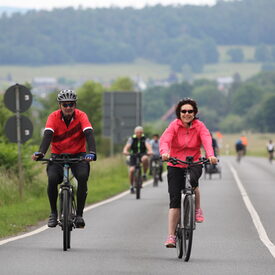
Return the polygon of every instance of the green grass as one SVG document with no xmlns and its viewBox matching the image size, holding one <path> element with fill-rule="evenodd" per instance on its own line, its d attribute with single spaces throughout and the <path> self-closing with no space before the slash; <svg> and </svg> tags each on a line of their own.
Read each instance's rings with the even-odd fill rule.
<svg viewBox="0 0 275 275">
<path fill-rule="evenodd" d="M 232 76 L 236 73 L 239 73 L 243 81 L 244 80 L 245 80 L 260 72 L 261 70 L 261 64 L 259 63 L 218 63 L 220 64 L 216 64 L 206 65 L 203 72 L 199 74 L 196 74 L 195 77 L 197 79 L 205 78 L 206 79 L 214 80 L 219 77 L 225 77 Z"/>
<path fill-rule="evenodd" d="M 229 46 L 218 46 L 218 49 L 220 57 L 219 61 L 222 63 L 227 62 L 231 61 L 230 60 L 229 55 L 228 57 L 227 52 L 229 49 L 236 48 L 240 48 L 243 50 L 244 56 L 244 60 L 246 61 L 250 61 L 254 59 L 255 49 L 255 47 L 253 46 L 232 45 L 231 45 Z"/>
<path fill-rule="evenodd" d="M 46 191 L 47 179 L 44 165 L 43 170 L 39 178 L 44 180 L 44 189 L 39 196 L 34 197 L 29 193 L 25 191 L 23 201 L 18 200 L 18 192 L 16 184 L 14 184 L 15 178 L 4 174 L 5 173 L 0 173 L 1 182 L 0 189 L 0 238 L 2 238 L 20 233 L 29 229 L 30 226 L 37 225 L 40 221 L 44 221 L 48 216 L 50 209 Z M 86 205 L 106 199 L 119 193 L 129 188 L 127 167 L 125 164 L 124 159 L 120 156 L 100 160 L 91 164 L 91 172 L 88 184 L 88 195 Z M 5 192 L 1 192 L 5 189 L 10 190 L 9 194 L 14 194 L 14 197 L 9 197 L 15 202 L 13 203 L 6 198 L 10 195 Z"/>
<path fill-rule="evenodd" d="M 30 82 L 36 77 L 50 77 L 59 78 L 63 77 L 74 80 L 81 81 L 94 80 L 99 82 L 103 82 L 113 80 L 120 76 L 139 77 L 145 80 L 152 78 L 165 78 L 170 74 L 170 69 L 168 65 L 162 65 L 140 59 L 131 64 L 126 63 L 108 64 L 71 64 L 65 65 L 43 66 L 0 66 L 0 75 L 5 76 L 10 73 L 15 81 L 19 83 Z"/>
<path fill-rule="evenodd" d="M 100 64 L 72 64 L 48 66 L 0 66 L 0 75 L 4 77 L 11 73 L 13 80 L 14 81 L 19 83 L 32 82 L 33 78 L 38 77 L 42 77 L 65 78 L 69 80 L 84 82 L 88 80 L 92 80 L 103 83 L 107 83 L 119 77 L 124 76 L 135 78 L 139 77 L 146 81 L 150 79 L 166 79 L 170 73 L 170 66 L 158 64 L 142 59 L 138 59 L 132 63 Z M 218 50 L 220 54 L 220 63 L 216 64 L 206 65 L 203 72 L 199 74 L 194 74 L 195 79 L 203 78 L 210 79 L 216 79 L 217 77 L 230 76 L 238 72 L 244 80 L 261 71 L 261 64 L 248 62 L 253 60 L 255 48 L 248 46 L 239 46 L 233 45 L 231 46 L 218 46 Z M 229 57 L 225 54 L 229 48 L 234 48 L 239 47 L 243 49 L 245 57 L 245 63 L 229 63 Z M 2 82 L 2 89 L 5 89 L 11 84 Z M 182 74 L 178 74 L 178 78 L 182 79 Z"/>
</svg>

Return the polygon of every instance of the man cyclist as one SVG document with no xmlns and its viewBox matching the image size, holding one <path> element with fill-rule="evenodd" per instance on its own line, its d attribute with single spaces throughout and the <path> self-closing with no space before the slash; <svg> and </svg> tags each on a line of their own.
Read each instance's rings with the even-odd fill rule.
<svg viewBox="0 0 275 275">
<path fill-rule="evenodd" d="M 274 151 L 274 145 L 272 140 L 269 140 L 269 143 L 266 145 L 268 154 L 269 155 L 269 159 L 270 163 L 272 163 Z"/>
<path fill-rule="evenodd" d="M 235 148 L 237 155 L 237 159 L 238 163 L 240 161 L 242 156 L 244 156 L 244 148 L 245 146 L 243 144 L 241 139 L 238 139 L 235 144 Z"/>
<path fill-rule="evenodd" d="M 158 134 L 154 134 L 152 138 L 152 140 L 150 140 L 150 143 L 152 148 L 153 154 L 150 160 L 150 175 L 152 175 L 152 164 L 154 160 L 155 160 L 159 161 L 160 166 L 159 173 L 159 180 L 162 181 L 162 177 L 163 165 L 161 159 L 160 161 L 159 145 L 159 136 Z"/>
<path fill-rule="evenodd" d="M 96 160 L 96 149 L 94 135 L 92 126 L 86 114 L 82 111 L 76 108 L 77 97 L 74 91 L 70 90 L 62 90 L 58 93 L 57 100 L 59 104 L 59 109 L 50 114 L 47 120 L 41 144 L 38 152 L 33 153 L 32 159 L 36 160 L 44 157 L 50 145 L 51 145 L 51 158 L 59 158 L 61 154 L 65 153 L 74 158 L 83 157 L 87 161 L 71 164 L 71 170 L 78 182 L 77 195 L 77 215 L 75 219 L 75 225 L 79 228 L 84 228 L 85 224 L 83 217 L 83 211 L 85 204 L 87 193 L 87 183 L 90 171 L 89 161 Z M 56 163 L 49 163 L 47 167 L 48 183 L 48 187 L 47 191 L 51 209 L 51 213 L 49 217 L 48 224 L 49 227 L 54 227 L 58 224 L 57 219 L 57 208 L 58 186 L 63 180 L 63 170 L 62 166 Z M 88 153 L 86 153 L 86 144 L 87 142 Z"/>
<path fill-rule="evenodd" d="M 148 138 L 145 137 L 143 132 L 143 127 L 139 126 L 137 126 L 134 130 L 134 135 L 130 137 L 129 138 L 126 144 L 123 149 L 123 153 L 124 155 L 128 155 L 130 154 L 129 166 L 130 166 L 129 170 L 130 188 L 130 192 L 134 194 L 134 185 L 133 187 L 134 179 L 134 175 L 136 160 L 137 157 L 136 154 L 141 154 L 141 160 L 143 168 L 143 179 L 146 180 L 146 174 L 149 164 L 148 155 L 152 155 L 152 149 Z"/>
</svg>

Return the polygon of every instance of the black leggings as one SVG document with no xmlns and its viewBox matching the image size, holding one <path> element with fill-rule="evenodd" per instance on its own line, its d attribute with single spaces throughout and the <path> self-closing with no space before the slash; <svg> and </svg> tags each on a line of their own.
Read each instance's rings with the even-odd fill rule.
<svg viewBox="0 0 275 275">
<path fill-rule="evenodd" d="M 181 197 L 181 191 L 184 187 L 185 183 L 185 179 L 186 169 L 184 168 L 174 167 L 168 166 L 168 190 L 170 198 L 170 208 L 179 208 L 181 207 L 180 203 Z M 195 166 L 190 168 L 190 179 L 192 187 L 196 188 L 199 184 L 199 179 L 202 173 L 202 167 L 200 166 Z"/>
<path fill-rule="evenodd" d="M 78 181 L 77 196 L 77 215 L 82 216 L 87 194 L 87 183 L 90 171 L 90 166 L 88 162 L 81 162 L 79 163 L 75 163 L 70 165 L 73 174 Z M 58 184 L 62 183 L 63 179 L 63 168 L 61 165 L 54 163 L 49 163 L 47 167 L 48 181 L 48 191 L 47 189 L 50 204 L 52 213 L 57 213 L 57 208 L 56 206 L 58 194 Z"/>
</svg>

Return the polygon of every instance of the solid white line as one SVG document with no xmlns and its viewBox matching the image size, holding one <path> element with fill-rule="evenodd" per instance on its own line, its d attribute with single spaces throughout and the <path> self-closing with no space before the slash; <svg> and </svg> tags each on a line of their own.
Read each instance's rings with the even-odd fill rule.
<svg viewBox="0 0 275 275">
<path fill-rule="evenodd" d="M 10 242 L 18 240 L 24 238 L 29 237 L 42 232 L 48 229 L 48 226 L 46 225 L 43 226 L 33 231 L 26 233 L 25 234 L 13 237 L 0 241 L 0 246 Z M 84 211 L 85 212 L 90 210 L 101 206 L 112 202 L 121 198 L 129 194 L 129 190 L 128 190 L 108 199 L 92 205 L 85 208 Z M 150 184 L 152 184 L 152 180 L 150 180 L 143 184 L 144 187 Z"/>
<path fill-rule="evenodd" d="M 229 166 L 232 172 L 236 182 L 239 189 L 244 202 L 252 219 L 257 231 L 260 238 L 260 239 L 263 243 L 268 249 L 273 257 L 275 258 L 275 248 L 274 244 L 270 241 L 263 225 L 258 214 L 253 205 L 238 175 L 236 171 L 230 163 Z"/>
</svg>

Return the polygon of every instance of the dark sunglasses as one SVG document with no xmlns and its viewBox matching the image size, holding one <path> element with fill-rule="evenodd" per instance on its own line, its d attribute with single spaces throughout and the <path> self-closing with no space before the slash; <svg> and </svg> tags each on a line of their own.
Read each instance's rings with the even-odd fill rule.
<svg viewBox="0 0 275 275">
<path fill-rule="evenodd" d="M 181 110 L 180 112 L 184 114 L 187 113 L 191 114 L 194 113 L 194 110 Z"/>
<path fill-rule="evenodd" d="M 75 103 L 62 103 L 62 105 L 64 108 L 69 107 L 74 107 Z"/>
</svg>

